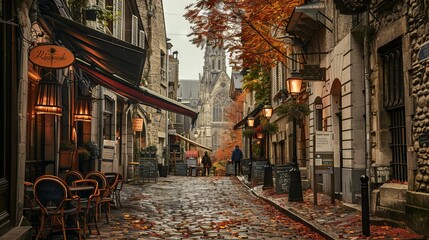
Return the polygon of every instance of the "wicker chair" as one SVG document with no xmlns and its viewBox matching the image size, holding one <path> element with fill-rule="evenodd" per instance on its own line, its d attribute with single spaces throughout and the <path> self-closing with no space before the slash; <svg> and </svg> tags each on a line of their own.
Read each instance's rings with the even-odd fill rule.
<svg viewBox="0 0 429 240">
<path fill-rule="evenodd" d="M 121 174 L 114 172 L 108 172 L 104 174 L 106 175 L 104 176 L 108 176 L 107 179 L 109 184 L 112 191 L 112 201 L 114 204 L 116 208 L 122 208 L 121 199 L 121 192 L 123 185 L 123 178 Z"/>
<path fill-rule="evenodd" d="M 87 228 L 90 235 L 92 233 L 91 226 L 95 228 L 97 235 L 101 235 L 100 234 L 97 224 L 96 212 L 98 201 L 99 196 L 98 181 L 91 179 L 84 179 L 80 180 L 73 181 L 73 186 L 77 187 L 86 186 L 91 186 L 91 189 L 87 189 L 79 190 L 75 192 L 81 199 L 81 213 L 83 216 L 83 224 L 84 222 L 83 231 L 83 235 L 86 236 L 86 230 Z"/>
<path fill-rule="evenodd" d="M 67 184 L 68 186 L 72 186 L 74 181 L 79 180 L 85 179 L 82 173 L 76 170 L 72 170 L 65 173 L 64 180 Z"/>
<path fill-rule="evenodd" d="M 43 234 L 46 221 L 50 220 L 51 232 L 52 233 L 54 227 L 59 226 L 63 236 L 63 239 L 67 239 L 66 230 L 76 230 L 78 233 L 79 239 L 81 239 L 80 232 L 79 234 L 80 228 L 78 215 L 80 210 L 80 200 L 78 196 L 73 196 L 70 191 L 66 183 L 58 177 L 50 175 L 44 175 L 35 180 L 34 187 L 34 198 L 41 208 L 40 221 L 40 227 L 36 237 L 36 240 L 40 238 Z M 74 225 L 66 226 L 66 222 L 71 224 L 72 220 Z"/>
<path fill-rule="evenodd" d="M 110 187 L 109 186 L 107 179 L 103 173 L 95 171 L 93 171 L 86 174 L 85 179 L 92 179 L 97 181 L 100 195 L 98 199 L 97 209 L 97 218 L 98 220 L 100 213 L 104 212 L 106 218 L 106 222 L 108 223 L 110 218 L 110 208 L 112 200 L 112 191 Z"/>
</svg>

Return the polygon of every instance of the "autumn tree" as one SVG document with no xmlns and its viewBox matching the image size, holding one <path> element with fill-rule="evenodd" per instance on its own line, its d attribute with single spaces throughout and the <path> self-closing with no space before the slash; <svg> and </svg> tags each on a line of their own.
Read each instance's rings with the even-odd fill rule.
<svg viewBox="0 0 429 240">
<path fill-rule="evenodd" d="M 206 43 L 213 43 L 225 48 L 230 53 L 230 64 L 236 68 L 243 69 L 257 66 L 256 67 L 267 69 L 277 62 L 281 62 L 285 65 L 288 58 L 286 54 L 287 50 L 283 40 L 288 20 L 295 6 L 302 4 L 304 0 L 261 0 L 257 1 L 253 0 L 199 0 L 195 3 L 187 6 L 185 17 L 191 24 L 192 33 L 189 34 L 192 43 L 203 48 Z"/>
<path fill-rule="evenodd" d="M 231 103 L 230 105 L 225 108 L 225 114 L 227 121 L 229 125 L 226 130 L 224 134 L 221 135 L 222 140 L 221 141 L 221 145 L 215 153 L 215 158 L 219 160 L 225 160 L 231 158 L 231 153 L 235 146 L 236 145 L 242 145 L 242 133 L 241 129 L 233 130 L 233 126 L 243 118 L 242 114 L 243 105 L 245 97 L 245 91 L 238 96 L 236 100 Z"/>
</svg>

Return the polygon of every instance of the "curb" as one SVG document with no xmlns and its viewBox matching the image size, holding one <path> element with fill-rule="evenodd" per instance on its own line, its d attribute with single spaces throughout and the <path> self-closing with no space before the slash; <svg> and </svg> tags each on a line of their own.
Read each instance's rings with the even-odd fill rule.
<svg viewBox="0 0 429 240">
<path fill-rule="evenodd" d="M 294 212 L 292 208 L 286 208 L 281 206 L 274 202 L 269 199 L 259 195 L 251 188 L 246 184 L 244 179 L 241 177 L 237 177 L 240 182 L 254 195 L 268 203 L 274 207 L 278 210 L 286 215 L 292 219 L 303 224 L 319 234 L 324 237 L 331 240 L 340 239 L 334 234 L 329 232 L 322 226 L 316 223 L 311 222 L 304 219 L 301 215 Z"/>
</svg>

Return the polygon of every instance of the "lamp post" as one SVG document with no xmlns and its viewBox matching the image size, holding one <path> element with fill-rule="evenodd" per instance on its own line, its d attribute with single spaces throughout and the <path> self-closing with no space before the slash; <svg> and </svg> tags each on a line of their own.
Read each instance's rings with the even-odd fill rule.
<svg viewBox="0 0 429 240">
<path fill-rule="evenodd" d="M 267 145 L 266 154 L 267 158 L 267 162 L 264 168 L 264 182 L 263 189 L 268 189 L 273 187 L 273 180 L 272 171 L 272 167 L 270 163 L 270 154 L 269 147 L 270 149 L 269 140 L 270 136 L 268 128 L 266 132 Z M 271 106 L 272 105 L 265 105 L 263 108 L 263 112 L 265 117 L 267 118 L 269 124 L 269 121 L 272 115 L 273 109 Z"/>
<path fill-rule="evenodd" d="M 293 116 L 292 131 L 292 168 L 290 171 L 290 182 L 288 200 L 289 202 L 296 201 L 303 201 L 302 188 L 300 172 L 297 159 L 297 149 L 296 134 L 297 136 L 296 129 L 296 116 Z M 293 101 L 297 101 L 297 98 L 301 91 L 302 79 L 299 73 L 293 70 L 290 75 L 291 75 L 287 80 L 287 84 L 288 90 L 293 99 Z"/>
<path fill-rule="evenodd" d="M 252 141 L 252 137 L 250 134 L 249 139 L 249 156 L 250 160 L 249 167 L 248 181 L 251 181 L 251 174 L 252 170 L 253 156 Z M 254 126 L 254 121 L 255 121 L 254 117 L 250 116 L 247 119 L 247 125 L 249 128 L 253 128 Z"/>
</svg>

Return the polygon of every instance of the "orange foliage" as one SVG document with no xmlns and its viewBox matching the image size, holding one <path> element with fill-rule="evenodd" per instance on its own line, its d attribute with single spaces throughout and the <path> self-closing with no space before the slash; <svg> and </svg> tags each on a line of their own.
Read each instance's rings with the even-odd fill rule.
<svg viewBox="0 0 429 240">
<path fill-rule="evenodd" d="M 287 50 L 283 41 L 288 20 L 295 6 L 303 4 L 304 0 L 267 0 L 263 1 L 247 0 L 197 0 L 196 3 L 190 5 L 186 8 L 187 12 L 184 16 L 191 24 L 192 33 L 188 35 L 192 37 L 191 42 L 196 45 L 202 47 L 208 42 L 213 43 L 226 48 L 230 54 L 230 64 L 238 69 L 253 66 L 269 67 L 277 61 L 285 63 L 287 58 L 286 54 Z"/>
<path fill-rule="evenodd" d="M 246 93 L 242 92 L 237 98 L 236 101 L 232 102 L 229 106 L 225 108 L 225 113 L 227 120 L 229 124 L 226 130 L 226 133 L 221 136 L 222 137 L 221 144 L 219 148 L 215 153 L 215 159 L 221 161 L 225 160 L 230 159 L 232 150 L 234 149 L 235 145 L 241 146 L 242 142 L 242 133 L 241 129 L 233 130 L 233 126 L 243 118 L 242 114 L 243 110 L 243 104 L 245 97 Z"/>
</svg>

